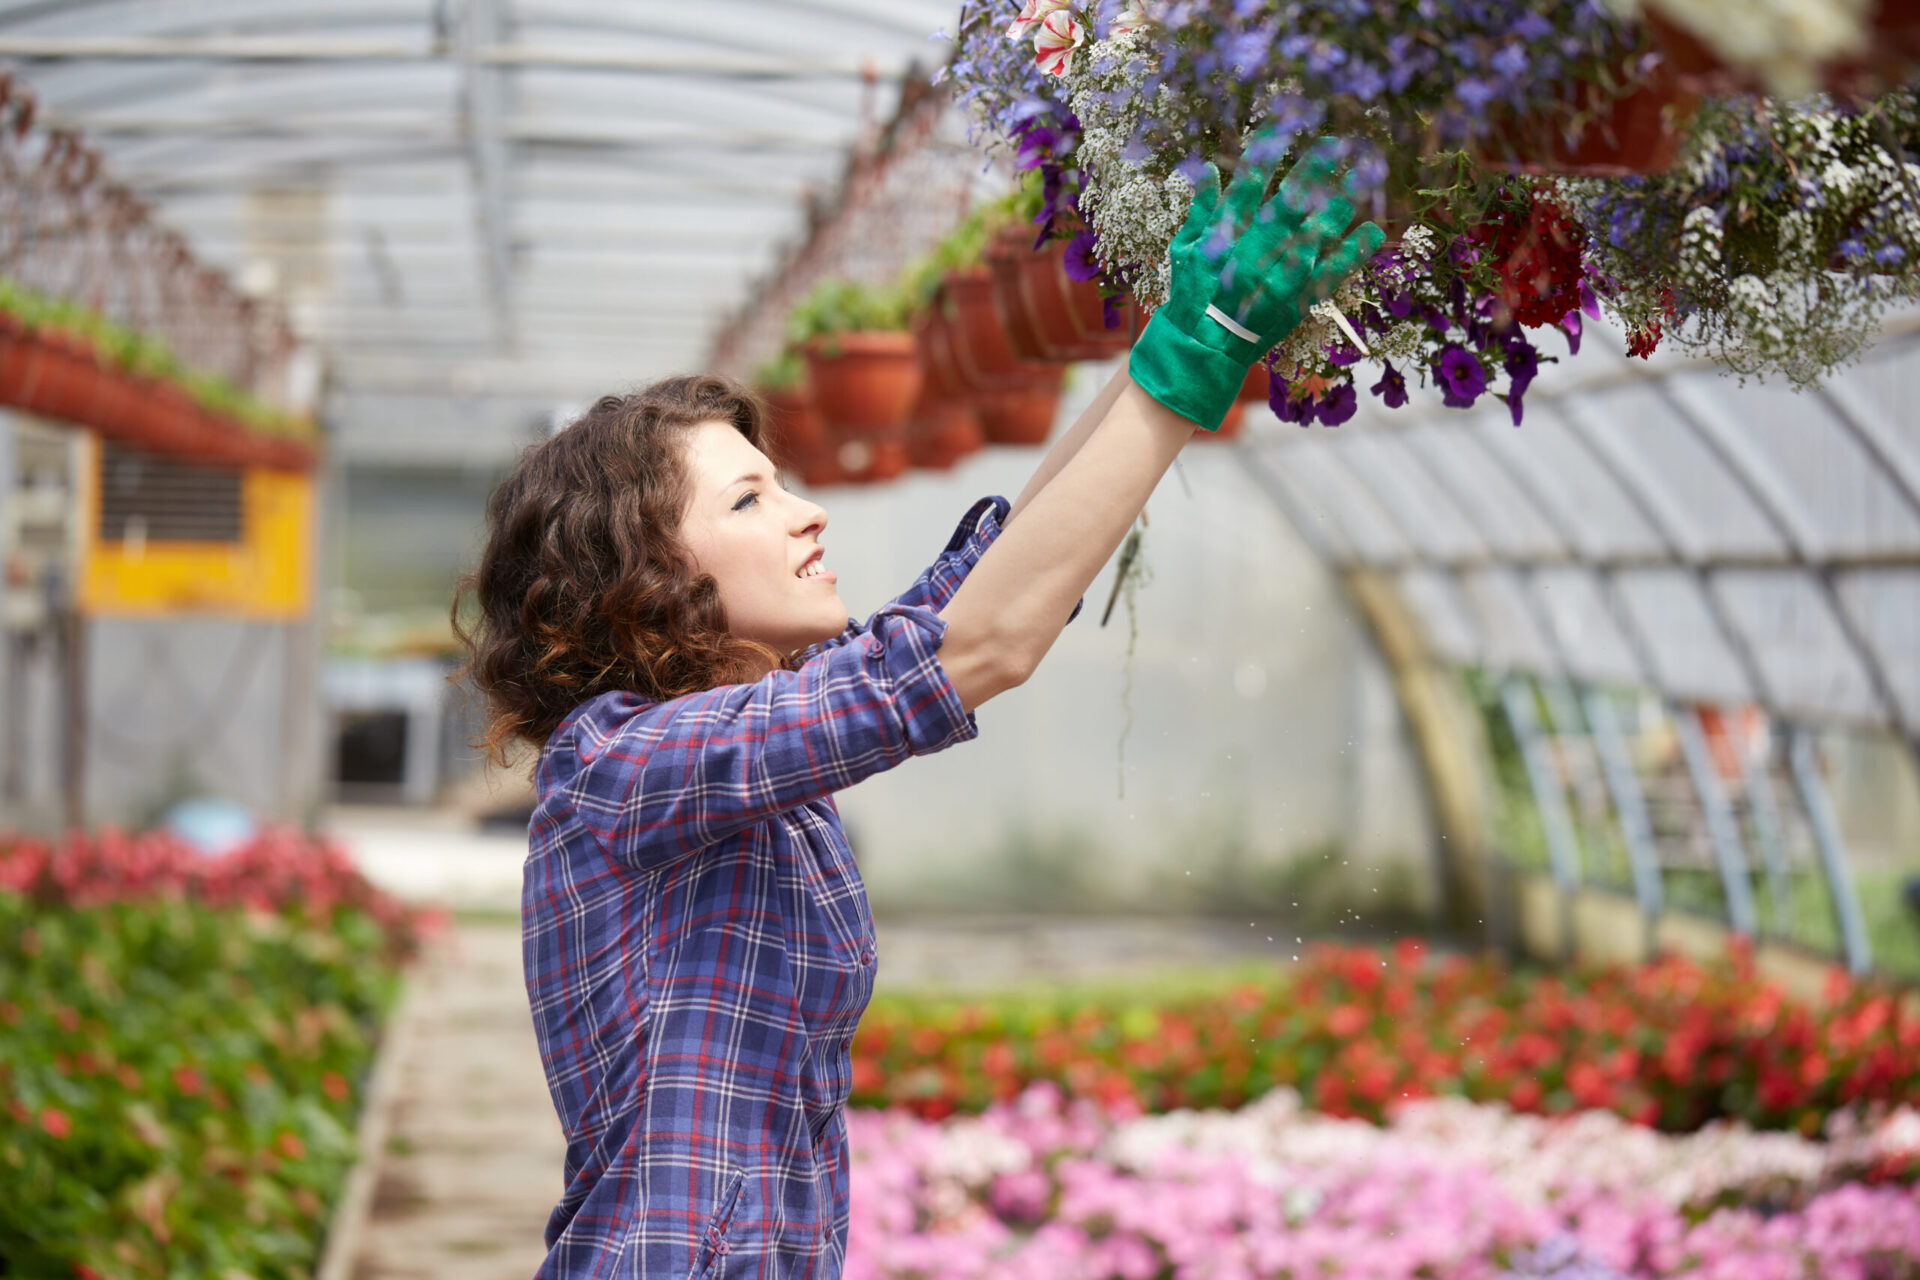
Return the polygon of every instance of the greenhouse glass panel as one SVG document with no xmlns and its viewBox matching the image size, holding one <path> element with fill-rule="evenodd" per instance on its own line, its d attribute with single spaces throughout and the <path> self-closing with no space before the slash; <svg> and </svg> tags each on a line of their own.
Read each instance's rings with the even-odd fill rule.
<svg viewBox="0 0 1920 1280">
<path fill-rule="evenodd" d="M 1419 620 L 1431 652 L 1442 661 L 1462 666 L 1479 665 L 1486 661 L 1469 608 L 1462 599 L 1456 579 L 1447 571 L 1418 567 L 1402 572 L 1398 578 L 1400 592 Z"/>
<path fill-rule="evenodd" d="M 1773 707 L 1784 713 L 1818 722 L 1837 720 L 1884 725 L 1889 719 L 1862 664 L 1813 576 L 1801 570 L 1723 570 L 1712 575 L 1711 585 L 1730 624 L 1739 630 L 1768 690 Z"/>
<path fill-rule="evenodd" d="M 1471 428 L 1483 443 L 1512 469 L 1546 515 L 1553 518 L 1583 559 L 1602 562 L 1665 557 L 1669 549 L 1629 496 L 1549 403 L 1529 405 L 1524 425 L 1519 430 L 1489 417 Z"/>
<path fill-rule="evenodd" d="M 1536 508 L 1532 499 L 1514 483 L 1498 462 L 1488 455 L 1476 432 L 1461 427 L 1426 425 L 1408 429 L 1403 438 L 1500 557 L 1534 560 L 1564 556 L 1565 542 Z"/>
<path fill-rule="evenodd" d="M 1897 704 L 1900 721 L 1909 734 L 1920 733 L 1920 568 L 1850 572 L 1839 576 L 1836 588 L 1842 605 L 1859 630 L 1863 640 L 1877 660 Z"/>
<path fill-rule="evenodd" d="M 1334 459 L 1330 449 L 1321 441 L 1313 440 L 1284 445 L 1252 446 L 1248 451 L 1252 464 L 1265 472 L 1313 525 L 1303 531 L 1309 538 L 1320 538 L 1334 548 L 1338 559 L 1360 559 L 1374 564 L 1403 562 L 1412 553 L 1408 542 L 1372 492 Z"/>
<path fill-rule="evenodd" d="M 1787 520 L 1804 554 L 1813 559 L 1910 554 L 1920 551 L 1920 516 L 1847 427 L 1825 395 L 1756 384 L 1741 385 L 1718 377 L 1675 379 L 1673 389 L 1696 424 L 1714 438 L 1724 455 L 1738 460 L 1769 504 Z"/>
<path fill-rule="evenodd" d="M 1621 571 L 1614 580 L 1632 627 L 1640 639 L 1639 651 L 1647 654 L 1661 691 L 1678 699 L 1710 703 L 1743 703 L 1755 700 L 1756 692 L 1745 675 L 1743 662 L 1725 637 L 1693 572 L 1680 569 L 1639 569 Z"/>
<path fill-rule="evenodd" d="M 1856 428 L 1870 440 L 1889 477 L 1896 478 L 1909 496 L 1920 495 L 1920 418 L 1914 413 L 1920 399 L 1920 335 L 1909 333 L 1868 355 L 1842 377 L 1832 380 L 1823 393 L 1847 414 Z"/>
<path fill-rule="evenodd" d="M 1424 557 L 1448 562 L 1484 558 L 1487 546 L 1415 454 L 1409 452 L 1401 432 L 1377 431 L 1347 434 L 1330 446 L 1341 461 L 1359 476 L 1388 509 L 1394 512 L 1402 530 Z"/>
<path fill-rule="evenodd" d="M 1483 641 L 1487 663 L 1500 668 L 1554 675 L 1562 669 L 1534 614 L 1533 603 L 1516 573 L 1503 569 L 1479 569 L 1461 574 L 1461 582 Z"/>
<path fill-rule="evenodd" d="M 1605 456 L 1621 479 L 1632 485 L 1686 558 L 1705 561 L 1725 557 L 1781 559 L 1787 552 L 1786 544 L 1761 510 L 1680 413 L 1653 386 L 1629 385 L 1594 392 L 1568 404 L 1573 418 L 1595 450 Z"/>
<path fill-rule="evenodd" d="M 1607 599 L 1607 586 L 1599 574 L 1587 568 L 1549 567 L 1533 571 L 1529 583 L 1540 616 L 1544 618 L 1568 671 L 1579 679 L 1594 683 L 1624 685 L 1644 683 L 1647 678 Z"/>
</svg>

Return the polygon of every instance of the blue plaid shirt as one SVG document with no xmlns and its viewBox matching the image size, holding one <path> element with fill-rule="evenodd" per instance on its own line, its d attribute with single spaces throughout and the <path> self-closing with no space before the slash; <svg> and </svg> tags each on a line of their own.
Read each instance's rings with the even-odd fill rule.
<svg viewBox="0 0 1920 1280">
<path fill-rule="evenodd" d="M 808 654 L 800 669 L 656 703 L 630 693 L 606 693 L 575 708 L 542 749 L 522 901 L 525 976 L 547 1079 L 568 1142 L 563 1195 L 547 1226 L 544 1278 L 835 1280 L 843 1271 L 850 1173 L 843 1108 L 850 1090 L 850 1041 L 870 996 L 876 967 L 872 915 L 831 794 L 896 764 L 977 736 L 937 655 L 947 624 L 937 615 L 998 533 L 1009 504 L 989 497 L 971 508 L 943 553 L 906 593 Z"/>
</svg>

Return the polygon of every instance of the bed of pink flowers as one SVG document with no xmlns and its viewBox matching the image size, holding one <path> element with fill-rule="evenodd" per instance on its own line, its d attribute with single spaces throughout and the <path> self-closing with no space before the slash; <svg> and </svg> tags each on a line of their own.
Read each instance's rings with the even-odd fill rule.
<svg viewBox="0 0 1920 1280">
<path fill-rule="evenodd" d="M 983 1115 L 928 1122 L 901 1110 L 849 1112 L 854 1164 L 847 1280 L 1527 1280 L 1699 1277 L 1703 1280 L 1920 1280 L 1920 1113 L 1905 1108 L 1871 1119 L 1836 1115 L 1822 1141 L 1725 1125 L 1671 1137 L 1597 1110 L 1548 1119 L 1454 1098 L 1415 1100 L 1396 1109 L 1386 1127 L 1309 1112 L 1290 1089 L 1278 1089 L 1239 1111 L 1117 1115 L 1042 1083 Z"/>
</svg>

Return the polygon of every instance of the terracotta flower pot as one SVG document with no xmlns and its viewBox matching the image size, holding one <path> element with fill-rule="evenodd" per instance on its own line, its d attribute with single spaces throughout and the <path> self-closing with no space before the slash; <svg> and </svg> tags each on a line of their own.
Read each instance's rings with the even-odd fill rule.
<svg viewBox="0 0 1920 1280">
<path fill-rule="evenodd" d="M 834 461 L 840 473 L 840 483 L 861 485 L 878 483 L 897 478 L 909 469 L 908 445 L 904 438 L 868 436 L 845 439 L 839 442 L 834 451 Z"/>
<path fill-rule="evenodd" d="M 1052 358 L 1022 289 L 1022 260 L 1032 254 L 1033 231 L 1023 223 L 1005 229 L 989 248 L 986 255 L 986 266 L 992 282 L 992 292 L 1009 344 L 1019 358 L 1029 361 L 1045 361 Z"/>
<path fill-rule="evenodd" d="M 1030 380 L 1031 365 L 1015 354 L 995 298 L 993 278 L 985 268 L 949 273 L 942 282 L 941 296 L 953 360 L 962 385 L 969 391 L 978 392 L 1023 385 Z"/>
<path fill-rule="evenodd" d="M 1615 177 L 1667 171 L 1677 159 L 1700 101 L 1700 92 L 1687 87 L 1672 66 L 1662 62 L 1645 83 L 1605 105 L 1576 137 L 1567 138 L 1562 113 L 1496 119 L 1490 135 L 1476 147 L 1475 157 L 1483 166 L 1523 173 Z M 1577 107 L 1585 110 L 1595 91 L 1583 88 Z"/>
<path fill-rule="evenodd" d="M 929 393 L 945 399 L 964 398 L 968 393 L 953 354 L 950 325 L 942 297 L 937 294 L 934 303 L 914 317 L 912 329 L 923 377 L 923 387 Z"/>
<path fill-rule="evenodd" d="M 1002 240 L 988 255 L 988 266 L 1002 310 L 1008 315 L 1007 331 L 1013 347 L 1023 359 L 1067 362 L 1112 358 L 1130 348 L 1135 332 L 1135 307 L 1130 303 L 1121 306 L 1118 327 L 1109 330 L 1105 324 L 1105 306 L 1096 283 L 1071 279 L 1065 271 L 1066 242 L 1054 241 L 1035 252 L 1024 230 L 1018 241 Z"/>
<path fill-rule="evenodd" d="M 762 389 L 759 394 L 768 408 L 773 447 L 783 457 L 795 458 L 824 448 L 828 440 L 826 428 L 809 395 L 800 387 Z"/>
<path fill-rule="evenodd" d="M 978 393 L 975 400 L 983 433 L 987 441 L 994 444 L 1028 446 L 1044 444 L 1051 437 L 1061 389 L 1062 371 L 1056 368 L 1052 373 L 1035 377 L 1023 385 Z"/>
<path fill-rule="evenodd" d="M 939 470 L 950 469 L 958 460 L 984 447 L 985 438 L 978 411 L 969 400 L 946 399 L 924 395 L 909 427 L 908 438 L 909 461 L 916 468 Z"/>
<path fill-rule="evenodd" d="M 805 351 L 816 408 L 830 429 L 843 435 L 900 438 L 920 390 L 922 377 L 913 336 L 906 332 L 849 332 L 810 341 Z"/>
</svg>

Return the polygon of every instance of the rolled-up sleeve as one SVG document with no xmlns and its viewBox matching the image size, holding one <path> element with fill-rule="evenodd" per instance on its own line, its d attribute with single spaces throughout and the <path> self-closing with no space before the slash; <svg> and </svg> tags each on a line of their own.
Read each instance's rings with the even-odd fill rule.
<svg viewBox="0 0 1920 1280">
<path fill-rule="evenodd" d="M 657 704 L 636 700 L 582 718 L 574 733 L 582 767 L 567 785 L 569 803 L 613 858 L 646 869 L 662 867 L 779 812 L 838 791 L 915 755 L 929 754 L 977 736 L 977 723 L 964 708 L 938 657 L 947 625 L 930 606 L 895 602 L 874 613 L 862 635 L 820 651 L 796 671 L 776 671 L 752 684 L 726 686 Z"/>
<path fill-rule="evenodd" d="M 980 499 L 965 514 L 945 548 L 935 561 L 893 604 L 921 605 L 938 610 L 943 609 L 987 550 L 1000 535 L 1012 505 L 1003 496 L 994 495 Z M 1068 622 L 1078 616 L 1083 602 L 1077 602 Z"/>
</svg>

